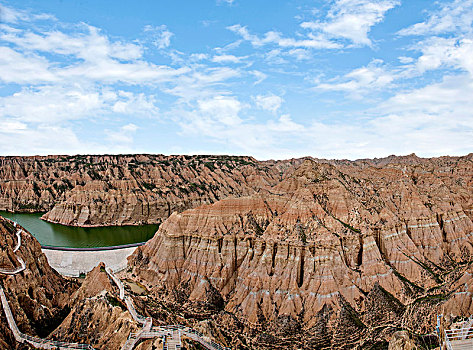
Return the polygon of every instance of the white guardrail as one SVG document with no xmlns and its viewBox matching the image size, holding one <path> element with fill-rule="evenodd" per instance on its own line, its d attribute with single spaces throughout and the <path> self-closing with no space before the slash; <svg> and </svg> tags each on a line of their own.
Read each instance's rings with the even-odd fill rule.
<svg viewBox="0 0 473 350">
<path fill-rule="evenodd" d="M 473 349 L 473 328 L 469 327 L 468 328 L 464 328 L 445 330 L 445 342 L 448 350 L 462 350 Z"/>
<path fill-rule="evenodd" d="M 124 296 L 124 286 L 120 279 L 115 276 L 111 268 L 106 267 L 106 271 L 110 277 L 115 283 L 119 289 L 120 299 L 125 301 L 128 310 L 134 320 L 144 325 L 141 331 L 136 333 L 130 333 L 127 341 L 122 348 L 122 350 L 127 350 L 132 349 L 138 343 L 140 339 L 159 337 L 166 337 L 171 332 L 175 330 L 180 331 L 180 334 L 188 337 L 199 343 L 207 349 L 214 350 L 232 350 L 210 340 L 205 340 L 203 334 L 193 329 L 180 325 L 175 325 L 155 327 L 151 331 L 152 323 L 152 318 L 146 318 L 138 314 L 134 306 L 132 299 L 128 296 Z"/>
<path fill-rule="evenodd" d="M 4 292 L 3 288 L 0 285 L 0 297 L 3 308 L 10 328 L 16 340 L 21 343 L 25 343 L 26 342 L 37 348 L 44 349 L 79 349 L 94 350 L 94 348 L 87 344 L 70 343 L 50 340 L 34 337 L 23 333 L 19 330 L 15 321 Z"/>
<path fill-rule="evenodd" d="M 14 318 L 2 286 L 0 286 L 0 298 L 3 309 L 6 316 L 9 327 L 13 334 L 16 341 L 22 343 L 26 342 L 37 348 L 44 349 L 79 349 L 94 350 L 94 348 L 87 344 L 71 343 L 38 338 L 22 333 L 19 329 Z M 20 264 L 20 267 L 13 269 L 0 269 L 0 273 L 10 275 L 14 275 L 19 273 L 26 269 L 26 265 L 22 258 L 15 255 L 16 258 Z M 21 235 L 23 231 L 22 229 L 18 229 L 16 233 L 17 238 L 17 242 L 13 250 L 14 254 L 21 248 Z M 12 222 L 14 227 L 17 228 L 17 223 L 13 221 L 8 220 Z"/>
<path fill-rule="evenodd" d="M 166 337 L 170 337 L 169 341 L 174 342 L 178 341 L 179 344 L 174 344 L 176 350 L 180 348 L 180 336 L 183 335 L 188 337 L 199 343 L 207 349 L 214 350 L 231 350 L 211 340 L 206 340 L 203 334 L 193 329 L 180 325 L 174 325 L 152 328 L 152 317 L 145 318 L 137 313 L 132 300 L 129 296 L 125 296 L 125 291 L 124 286 L 120 279 L 115 276 L 111 268 L 106 267 L 106 271 L 119 289 L 119 298 L 124 301 L 128 310 L 136 322 L 143 324 L 142 330 L 137 333 L 130 333 L 128 339 L 121 349 L 132 349 L 140 340 L 145 338 L 164 337 L 166 342 Z M 38 338 L 22 333 L 18 328 L 9 305 L 2 286 L 0 286 L 0 299 L 10 328 L 16 340 L 21 343 L 27 342 L 36 347 L 42 349 L 78 349 L 95 350 L 92 346 L 87 344 L 71 343 Z M 0 269 L 0 273 L 11 275 L 17 274 L 26 269 L 25 263 L 21 257 L 16 257 L 21 266 L 15 269 Z M 21 248 L 21 234 L 24 230 L 20 229 L 16 232 L 17 238 L 17 243 L 14 248 L 15 253 Z M 173 331 L 178 331 L 177 339 L 175 339 Z M 17 223 L 12 221 L 15 228 L 17 227 Z"/>
</svg>

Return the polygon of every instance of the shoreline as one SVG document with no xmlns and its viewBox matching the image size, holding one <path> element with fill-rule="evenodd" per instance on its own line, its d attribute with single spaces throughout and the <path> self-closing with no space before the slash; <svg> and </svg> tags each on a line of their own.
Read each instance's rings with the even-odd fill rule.
<svg viewBox="0 0 473 350">
<path fill-rule="evenodd" d="M 65 227 L 78 228 L 82 228 L 86 229 L 91 228 L 97 228 L 120 227 L 127 227 L 148 226 L 155 225 L 159 227 L 162 223 L 162 221 L 152 222 L 131 222 L 123 224 L 114 223 L 102 224 L 87 224 L 83 225 L 71 224 L 65 224 L 60 222 L 45 218 L 43 217 L 50 211 L 25 210 L 13 210 L 4 208 L 0 208 L 0 212 L 4 212 L 12 214 L 35 214 L 42 215 L 38 218 L 43 221 L 51 224 L 60 225 Z"/>
<path fill-rule="evenodd" d="M 103 251 L 130 248 L 141 246 L 147 243 L 147 241 L 144 242 L 134 243 L 127 244 L 111 246 L 93 247 L 67 247 L 53 246 L 41 245 L 41 249 L 49 250 L 64 251 Z"/>
</svg>

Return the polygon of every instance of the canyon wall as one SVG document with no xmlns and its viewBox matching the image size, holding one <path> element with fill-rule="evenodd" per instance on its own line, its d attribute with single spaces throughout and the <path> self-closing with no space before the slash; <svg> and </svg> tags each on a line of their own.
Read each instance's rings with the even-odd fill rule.
<svg viewBox="0 0 473 350">
<path fill-rule="evenodd" d="M 308 159 L 275 185 L 248 196 L 229 198 L 171 215 L 161 226 L 153 239 L 136 250 L 130 261 L 133 271 L 154 290 L 186 290 L 186 302 L 192 303 L 207 300 L 210 291 L 216 291 L 223 297 L 225 311 L 234 315 L 249 329 L 261 329 L 273 334 L 286 317 L 313 335 L 313 344 L 326 343 L 339 348 L 352 348 L 363 336 L 371 333 L 365 330 L 386 323 L 410 327 L 420 333 L 433 332 L 437 314 L 468 316 L 473 313 L 471 269 L 473 245 L 473 156 L 423 159 L 412 156 L 377 160 L 325 162 Z"/>
<path fill-rule="evenodd" d="M 253 194 L 261 188 L 269 187 L 277 183 L 287 171 L 291 171 L 293 164 L 298 164 L 302 160 L 294 160 L 278 162 L 259 162 L 250 157 L 216 156 L 109 155 L 95 156 L 0 157 L 0 210 L 23 212 L 45 212 L 43 219 L 52 222 L 74 226 L 96 226 L 119 225 L 159 224 L 173 212 L 183 210 L 231 196 L 237 197 Z"/>
<path fill-rule="evenodd" d="M 20 331 L 34 336 L 45 337 L 59 325 L 69 312 L 69 296 L 79 288 L 78 284 L 73 281 L 65 279 L 50 267 L 45 256 L 41 251 L 39 243 L 28 233 L 22 233 L 22 244 L 17 252 L 12 252 L 17 243 L 16 229 L 9 220 L 0 217 L 0 269 L 12 270 L 21 266 L 16 256 L 20 257 L 25 263 L 25 269 L 20 273 L 13 275 L 7 275 L 0 273 L 0 280 Z M 1 309 L 0 322 L 0 349 L 18 349 L 22 348 L 15 340 L 9 328 L 3 309 Z"/>
<path fill-rule="evenodd" d="M 14 227 L 12 222 L 0 216 L 0 283 L 4 291 L 16 323 L 21 332 L 30 336 L 55 340 L 90 344 L 96 349 L 119 349 L 125 342 L 130 332 L 138 331 L 139 327 L 128 312 L 125 305 L 117 299 L 118 289 L 111 281 L 102 263 L 89 273 L 84 280 L 65 278 L 51 268 L 37 240 L 25 229 L 21 234 L 21 246 L 14 252 L 18 241 L 16 233 L 20 226 Z M 9 327 L 3 308 L 0 308 L 0 349 L 19 350 L 34 349 L 30 345 L 17 342 Z M 20 258 L 25 262 L 25 268 L 16 274 L 8 275 L 1 271 L 11 271 L 21 266 Z"/>
<path fill-rule="evenodd" d="M 140 314 L 153 317 L 154 324 L 186 324 L 226 346 L 237 349 L 387 349 L 389 344 L 408 344 L 426 349 L 436 345 L 435 327 L 437 314 L 443 314 L 445 327 L 473 315 L 473 222 L 473 158 L 472 154 L 462 157 L 419 158 L 414 155 L 352 161 L 332 161 L 307 158 L 295 160 L 259 162 L 247 157 L 82 156 L 62 157 L 1 158 L 1 209 L 16 210 L 45 210 L 44 219 L 71 225 L 162 223 L 154 238 L 135 251 L 121 277 L 142 287 L 143 293 L 127 288 Z M 89 343 L 101 349 L 115 348 L 124 342 L 129 332 L 138 329 L 116 296 L 117 291 L 100 266 L 91 272 L 83 283 L 61 277 L 49 267 L 36 241 L 28 234 L 18 254 L 26 261 L 27 269 L 16 276 L 0 276 L 22 332 L 35 335 L 47 333 L 50 338 Z M 1 239 L 0 268 L 15 268 L 19 262 L 14 258 L 15 230 L 3 218 L 0 222 Z M 0 344 L 13 345 L 8 329 L 4 326 Z M 139 345 L 144 349 L 152 349 L 157 343 L 153 340 Z"/>
</svg>

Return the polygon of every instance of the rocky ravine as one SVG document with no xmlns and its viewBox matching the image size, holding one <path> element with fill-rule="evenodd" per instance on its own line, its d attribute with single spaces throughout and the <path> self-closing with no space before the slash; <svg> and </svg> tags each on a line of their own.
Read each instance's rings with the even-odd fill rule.
<svg viewBox="0 0 473 350">
<path fill-rule="evenodd" d="M 279 162 L 240 163 L 229 172 L 222 171 L 230 165 L 204 165 L 187 178 L 183 175 L 191 165 L 183 167 L 180 162 L 162 167 L 177 176 L 167 181 L 164 176 L 149 178 L 142 169 L 128 189 L 93 190 L 85 183 L 87 163 L 77 165 L 78 170 L 60 157 L 64 171 L 54 176 L 55 165 L 40 165 L 44 160 L 9 158 L 16 170 L 9 174 L 2 166 L 3 178 L 21 178 L 17 182 L 10 180 L 2 182 L 2 197 L 14 206 L 29 200 L 45 206 L 56 181 L 78 181 L 68 190 L 58 191 L 53 198 L 50 214 L 70 201 L 76 209 L 71 223 L 88 225 L 103 224 L 125 215 L 124 223 L 137 223 L 147 216 L 140 211 L 128 211 L 128 197 L 116 196 L 117 191 L 138 198 L 158 192 L 158 188 L 138 190 L 134 186 L 155 181 L 163 188 L 172 188 L 165 183 L 180 183 L 179 188 L 166 193 L 166 199 L 178 198 L 175 203 L 185 203 L 164 221 L 154 238 L 138 249 L 130 259 L 130 268 L 120 276 L 130 281 L 128 290 L 140 314 L 153 317 L 154 325 L 185 324 L 234 349 L 411 349 L 415 346 L 426 349 L 436 345 L 434 332 L 436 314 L 443 313 L 445 326 L 473 313 L 472 251 L 473 247 L 473 158 L 471 154 L 465 157 L 419 158 L 414 155 L 352 162 L 307 159 Z M 99 266 L 82 282 L 63 278 L 50 269 L 35 239 L 28 235 L 18 253 L 26 261 L 27 269 L 16 276 L 0 276 L 21 330 L 29 334 L 47 333 L 48 337 L 91 344 L 98 349 L 118 348 L 130 332 L 138 329 L 117 297 L 117 290 Z M 12 252 L 16 234 L 6 220 L 0 219 L 1 242 L 0 267 L 12 268 L 17 263 Z M 194 185 L 202 172 L 208 191 L 185 195 L 183 189 Z M 126 156 L 103 156 L 107 163 L 121 163 L 112 169 L 129 169 Z M 0 338 L 0 345 L 16 348 L 5 325 Z M 137 346 L 141 350 L 159 348 L 159 340 L 148 340 Z M 153 156 L 148 157 L 140 169 L 155 167 Z M 131 207 L 144 209 L 146 201 L 137 202 Z M 185 342 L 186 349 L 199 349 L 193 342 Z M 101 156 L 83 158 L 100 163 Z M 128 160 L 133 164 L 142 156 L 130 156 Z M 33 182 L 44 187 L 42 191 L 34 190 Z M 240 187 L 230 184 L 234 174 Z M 100 182 L 105 185 L 111 178 L 104 177 Z M 81 192 L 82 202 L 73 194 Z M 30 164 L 27 172 L 19 170 Z M 88 207 L 88 216 L 81 214 Z M 103 204 L 98 198 L 108 198 Z"/>
<path fill-rule="evenodd" d="M 0 281 L 17 324 L 21 332 L 32 336 L 62 341 L 90 344 L 96 349 L 119 349 L 126 340 L 129 333 L 138 331 L 139 327 L 133 320 L 127 311 L 125 305 L 116 297 L 118 290 L 111 282 L 103 265 L 96 267 L 84 280 L 64 278 L 51 268 L 36 239 L 26 231 L 22 235 L 22 243 L 20 249 L 14 253 L 13 248 L 17 243 L 16 230 L 10 221 L 0 217 L 0 269 L 12 270 L 18 267 L 17 255 L 24 260 L 26 267 L 23 271 L 13 275 L 0 274 Z M 3 309 L 1 307 L 0 320 L 0 349 L 16 350 L 33 349 L 27 344 L 21 344 L 16 341 L 8 325 Z"/>
<path fill-rule="evenodd" d="M 154 238 L 135 252 L 130 261 L 134 273 L 158 296 L 166 293 L 188 309 L 209 304 L 209 296 L 216 295 L 221 312 L 236 318 L 228 326 L 224 325 L 215 336 L 235 346 L 235 321 L 245 334 L 255 334 L 250 348 L 282 347 L 332 348 L 386 348 L 393 335 L 402 340 L 397 330 L 406 330 L 417 337 L 413 340 L 427 345 L 436 337 L 425 335 L 434 332 L 437 314 L 444 313 L 448 324 L 457 316 L 473 315 L 472 295 L 473 207 L 473 158 L 471 154 L 465 157 L 453 158 L 420 159 L 414 156 L 352 162 L 319 162 L 309 159 L 273 187 L 248 196 L 230 198 L 172 215 L 161 226 Z"/>
<path fill-rule="evenodd" d="M 0 269 L 13 269 L 19 266 L 16 254 L 25 261 L 26 269 L 18 274 L 9 276 L 0 273 L 0 280 L 19 328 L 23 332 L 34 336 L 45 337 L 57 327 L 69 312 L 69 296 L 80 287 L 77 283 L 65 279 L 49 266 L 38 242 L 30 234 L 22 234 L 22 244 L 18 251 L 14 254 L 13 249 L 17 242 L 16 233 L 17 229 L 13 227 L 10 221 L 0 217 Z M 16 342 L 8 326 L 3 309 L 1 309 L 0 322 L 0 349 L 23 349 Z"/>
<path fill-rule="evenodd" d="M 42 218 L 48 221 L 75 226 L 94 226 L 152 224 L 160 223 L 175 211 L 179 212 L 206 203 L 212 203 L 220 199 L 230 196 L 238 197 L 252 194 L 260 189 L 273 186 L 289 171 L 293 171 L 293 165 L 298 164 L 303 160 L 259 162 L 250 157 L 216 156 L 109 155 L 95 156 L 0 157 L 0 210 L 31 212 L 46 212 Z"/>
</svg>

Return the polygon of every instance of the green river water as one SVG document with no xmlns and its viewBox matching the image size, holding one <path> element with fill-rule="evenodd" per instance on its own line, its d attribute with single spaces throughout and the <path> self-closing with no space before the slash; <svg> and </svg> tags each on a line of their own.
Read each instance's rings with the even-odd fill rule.
<svg viewBox="0 0 473 350">
<path fill-rule="evenodd" d="M 0 215 L 15 221 L 29 231 L 39 242 L 42 246 L 68 247 L 81 248 L 100 247 L 120 245 L 143 242 L 149 240 L 158 229 L 158 225 L 128 226 L 112 226 L 91 228 L 71 227 L 58 224 L 54 224 L 41 220 L 42 213 L 12 213 L 0 211 Z"/>
</svg>

